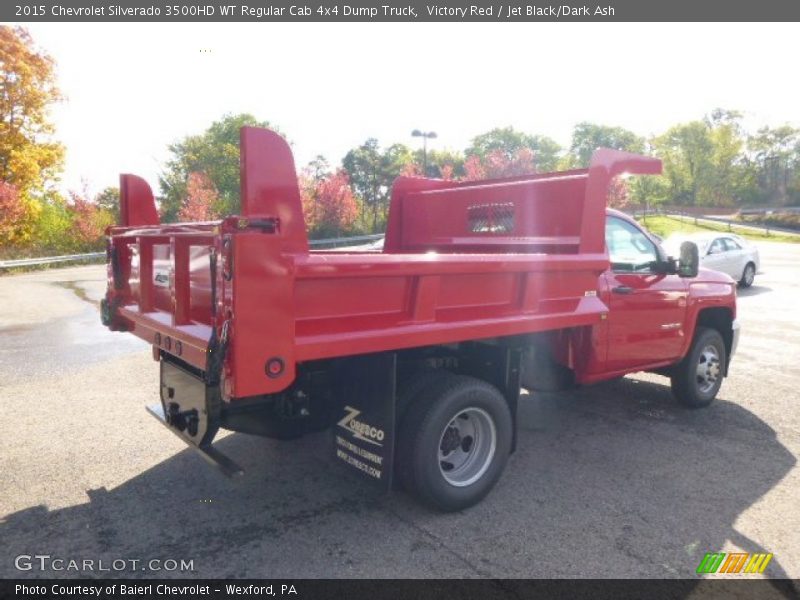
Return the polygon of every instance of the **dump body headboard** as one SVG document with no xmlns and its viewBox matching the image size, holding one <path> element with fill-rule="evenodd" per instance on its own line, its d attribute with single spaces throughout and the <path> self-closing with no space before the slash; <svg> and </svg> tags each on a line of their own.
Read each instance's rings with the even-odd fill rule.
<svg viewBox="0 0 800 600">
<path fill-rule="evenodd" d="M 547 253 L 574 254 L 580 252 L 604 252 L 604 217 L 609 184 L 614 177 L 624 172 L 642 174 L 660 172 L 660 160 L 613 150 L 601 149 L 595 152 L 589 169 L 534 175 L 505 179 L 458 183 L 417 178 L 399 178 L 393 187 L 389 219 L 384 249 L 388 253 L 417 253 L 422 252 L 455 253 Z"/>
</svg>

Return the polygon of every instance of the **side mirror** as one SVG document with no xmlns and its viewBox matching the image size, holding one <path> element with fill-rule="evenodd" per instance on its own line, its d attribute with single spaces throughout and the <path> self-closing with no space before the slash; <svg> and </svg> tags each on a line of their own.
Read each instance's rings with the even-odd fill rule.
<svg viewBox="0 0 800 600">
<path fill-rule="evenodd" d="M 679 277 L 688 278 L 692 278 L 697 276 L 699 267 L 699 252 L 698 247 L 694 242 L 686 241 L 681 244 L 677 273 Z"/>
</svg>

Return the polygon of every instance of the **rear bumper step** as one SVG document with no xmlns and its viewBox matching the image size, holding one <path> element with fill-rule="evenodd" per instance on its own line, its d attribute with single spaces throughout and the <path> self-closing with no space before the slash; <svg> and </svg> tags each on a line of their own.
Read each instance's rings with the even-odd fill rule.
<svg viewBox="0 0 800 600">
<path fill-rule="evenodd" d="M 156 404 L 146 407 L 146 410 L 163 425 L 189 446 L 199 452 L 204 459 L 217 468 L 228 477 L 233 477 L 242 475 L 244 471 L 239 465 L 219 451 L 210 444 L 197 445 L 187 438 L 179 431 L 166 422 L 162 406 L 159 404 Z"/>
</svg>

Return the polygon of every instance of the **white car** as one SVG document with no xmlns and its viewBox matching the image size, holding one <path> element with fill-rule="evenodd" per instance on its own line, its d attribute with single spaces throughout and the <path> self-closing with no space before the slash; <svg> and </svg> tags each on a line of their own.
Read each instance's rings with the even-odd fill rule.
<svg viewBox="0 0 800 600">
<path fill-rule="evenodd" d="M 756 274 L 760 268 L 760 259 L 758 249 L 746 239 L 731 233 L 708 233 L 684 234 L 674 234 L 663 242 L 664 249 L 672 256 L 678 256 L 681 242 L 691 241 L 697 244 L 699 252 L 701 266 L 728 274 L 744 288 L 750 287 L 753 283 Z"/>
</svg>

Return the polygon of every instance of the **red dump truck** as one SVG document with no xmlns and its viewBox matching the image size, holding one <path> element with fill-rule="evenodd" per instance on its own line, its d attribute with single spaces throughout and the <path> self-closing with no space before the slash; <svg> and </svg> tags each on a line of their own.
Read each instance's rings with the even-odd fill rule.
<svg viewBox="0 0 800 600">
<path fill-rule="evenodd" d="M 150 187 L 136 175 L 121 176 L 121 223 L 108 229 L 108 287 L 101 318 L 111 330 L 130 332 L 151 344 L 160 369 L 160 403 L 148 409 L 167 427 L 228 475 L 242 470 L 211 444 L 219 429 L 287 439 L 331 427 L 333 456 L 369 480 L 387 488 L 395 481 L 419 499 L 443 510 L 458 510 L 476 503 L 493 488 L 516 444 L 516 411 L 520 389 L 551 390 L 597 382 L 641 370 L 669 375 L 677 400 L 690 407 L 707 406 L 716 396 L 738 342 L 734 282 L 728 276 L 698 269 L 697 247 L 686 242 L 678 259 L 666 256 L 656 239 L 626 215 L 606 209 L 609 184 L 616 175 L 660 173 L 658 159 L 605 149 L 596 151 L 588 169 L 483 181 L 460 182 L 401 177 L 393 185 L 383 250 L 310 250 L 292 154 L 284 139 L 269 130 L 245 127 L 241 132 L 241 214 L 213 222 L 161 224 Z"/>
</svg>

